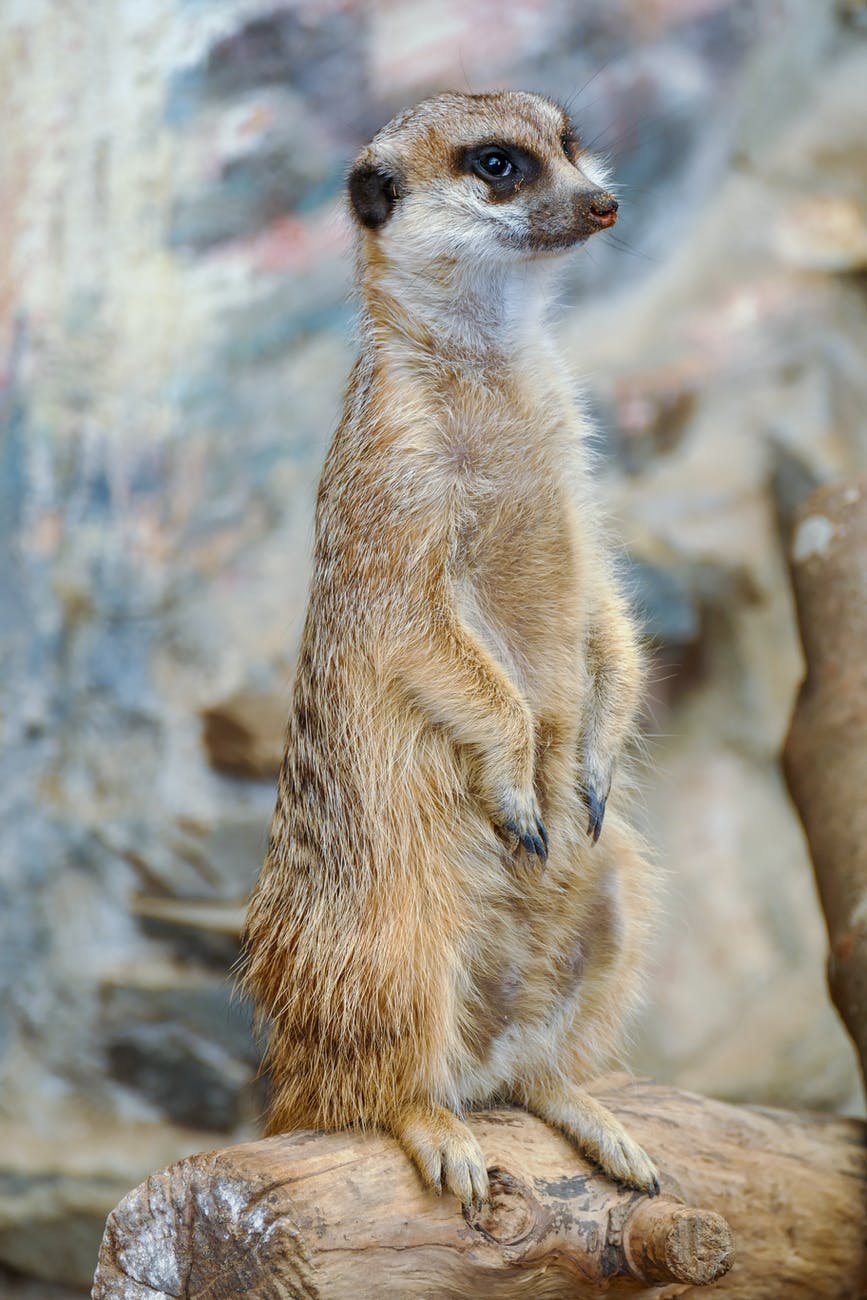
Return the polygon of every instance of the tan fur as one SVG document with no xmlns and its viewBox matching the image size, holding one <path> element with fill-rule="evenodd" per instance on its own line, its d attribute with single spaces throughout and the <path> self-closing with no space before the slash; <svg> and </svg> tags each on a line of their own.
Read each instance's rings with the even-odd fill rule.
<svg viewBox="0 0 867 1300">
<path fill-rule="evenodd" d="M 635 1000 L 652 891 L 650 871 L 614 795 L 599 844 L 588 835 L 588 806 L 601 808 L 618 754 L 633 725 L 641 683 L 640 655 L 589 490 L 581 420 L 544 323 L 544 281 L 554 251 L 572 247 L 614 216 L 558 105 L 537 96 L 512 92 L 486 96 L 440 95 L 390 123 L 360 156 L 350 182 L 360 233 L 361 351 L 319 489 L 313 579 L 268 855 L 249 907 L 244 983 L 270 1027 L 271 1132 L 302 1127 L 380 1126 L 397 1135 L 430 1184 L 444 1184 L 465 1201 L 481 1199 L 488 1188 L 484 1158 L 460 1113 L 495 1097 L 517 1101 L 564 1130 L 614 1178 L 654 1191 L 655 1168 L 616 1120 L 578 1086 L 604 1063 Z M 527 162 L 505 195 L 472 170 L 464 151 L 500 145 Z M 550 839 L 547 863 L 519 843 L 542 850 L 543 825 Z"/>
</svg>

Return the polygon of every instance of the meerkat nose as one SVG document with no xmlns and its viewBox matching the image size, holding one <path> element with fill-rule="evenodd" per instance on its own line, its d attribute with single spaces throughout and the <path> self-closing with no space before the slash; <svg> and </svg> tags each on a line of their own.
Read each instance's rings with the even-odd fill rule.
<svg viewBox="0 0 867 1300">
<path fill-rule="evenodd" d="M 590 219 L 601 228 L 607 228 L 615 224 L 617 219 L 618 203 L 614 196 L 603 192 L 593 198 L 589 208 Z"/>
</svg>

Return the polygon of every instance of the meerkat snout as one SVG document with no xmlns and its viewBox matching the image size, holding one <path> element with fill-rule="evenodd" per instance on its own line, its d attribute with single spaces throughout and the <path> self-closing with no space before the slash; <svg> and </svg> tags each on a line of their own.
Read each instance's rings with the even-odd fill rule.
<svg viewBox="0 0 867 1300">
<path fill-rule="evenodd" d="M 615 224 L 617 219 L 618 203 L 614 196 L 608 193 L 603 193 L 593 197 L 589 205 L 589 214 L 592 221 L 601 228 L 608 228 Z"/>
<path fill-rule="evenodd" d="M 583 242 L 598 231 L 608 229 L 614 225 L 617 219 L 618 203 L 615 196 L 594 186 L 593 189 L 579 188 L 574 197 L 574 216 L 572 220 L 560 221 L 561 234 L 556 220 L 551 223 L 554 249 L 569 245 L 569 242 Z"/>
</svg>

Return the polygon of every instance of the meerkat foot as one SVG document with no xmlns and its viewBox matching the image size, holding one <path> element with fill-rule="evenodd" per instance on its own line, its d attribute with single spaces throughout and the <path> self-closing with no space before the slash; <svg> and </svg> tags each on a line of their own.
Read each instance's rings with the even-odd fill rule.
<svg viewBox="0 0 867 1300">
<path fill-rule="evenodd" d="M 481 1206 L 489 1197 L 488 1178 L 484 1156 L 477 1140 L 467 1125 L 445 1107 L 434 1104 L 418 1104 L 407 1108 L 393 1127 L 393 1132 L 416 1165 L 424 1181 L 440 1195 L 444 1188 L 452 1193 L 465 1205 Z"/>
<path fill-rule="evenodd" d="M 595 1099 L 576 1086 L 546 1095 L 532 1097 L 528 1102 L 528 1109 L 564 1132 L 582 1152 L 595 1162 L 606 1175 L 614 1181 L 643 1192 L 652 1197 L 660 1193 L 659 1171 L 640 1145 L 631 1138 L 620 1121 Z"/>
</svg>

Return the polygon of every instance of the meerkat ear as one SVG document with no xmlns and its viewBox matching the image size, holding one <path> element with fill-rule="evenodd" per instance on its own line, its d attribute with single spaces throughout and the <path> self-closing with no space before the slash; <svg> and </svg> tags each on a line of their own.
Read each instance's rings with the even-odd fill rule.
<svg viewBox="0 0 867 1300">
<path fill-rule="evenodd" d="M 348 179 L 348 191 L 353 212 L 359 223 L 367 229 L 377 230 L 388 220 L 397 201 L 403 195 L 400 183 L 393 170 L 362 157 L 353 167 Z"/>
</svg>

